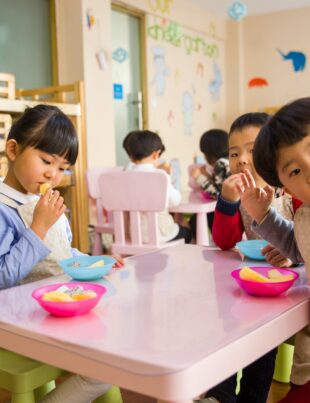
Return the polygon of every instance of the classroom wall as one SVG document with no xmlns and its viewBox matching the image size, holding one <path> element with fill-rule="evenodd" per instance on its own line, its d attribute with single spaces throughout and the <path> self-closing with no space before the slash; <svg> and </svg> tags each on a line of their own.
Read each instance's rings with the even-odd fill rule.
<svg viewBox="0 0 310 403">
<path fill-rule="evenodd" d="M 187 167 L 192 161 L 194 152 L 198 152 L 198 143 L 200 135 L 206 130 L 214 126 L 225 127 L 226 92 L 225 87 L 225 55 L 226 21 L 214 18 L 189 4 L 186 0 L 174 0 L 158 2 L 153 0 L 127 0 L 120 3 L 142 11 L 146 14 L 146 40 L 148 111 L 148 128 L 159 132 L 163 139 L 167 149 L 165 159 L 177 157 L 181 160 L 184 187 L 187 181 Z M 113 50 L 111 46 L 111 1 L 91 0 L 57 0 L 57 18 L 59 25 L 58 38 L 60 79 L 62 83 L 72 82 L 76 79 L 85 79 L 88 147 L 88 163 L 90 167 L 115 165 L 115 159 L 111 59 Z M 99 49 L 103 49 L 106 59 L 105 70 L 99 68 L 95 55 Z M 96 29 L 96 25 L 90 30 L 87 25 L 87 13 L 90 9 L 101 29 Z M 167 3 L 167 8 L 160 8 L 156 5 Z"/>
<path fill-rule="evenodd" d="M 308 64 L 310 56 L 310 27 L 309 23 L 310 15 L 310 7 L 248 17 L 240 23 L 239 48 L 243 52 L 239 67 L 242 74 L 240 85 L 239 105 L 241 112 L 256 110 L 260 110 L 267 106 L 279 106 L 300 97 L 309 96 L 310 90 L 310 69 Z M 234 115 L 230 106 L 228 116 Z M 281 55 L 279 51 L 286 55 L 286 59 Z M 243 96 L 243 102 L 240 100 Z"/>
</svg>

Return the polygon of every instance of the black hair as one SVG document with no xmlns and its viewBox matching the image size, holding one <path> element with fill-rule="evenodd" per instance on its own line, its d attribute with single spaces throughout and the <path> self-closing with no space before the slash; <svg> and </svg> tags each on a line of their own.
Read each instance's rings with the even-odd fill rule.
<svg viewBox="0 0 310 403">
<path fill-rule="evenodd" d="M 129 157 L 134 161 L 139 161 L 145 158 L 150 156 L 154 151 L 160 151 L 160 155 L 166 150 L 163 144 L 161 139 L 157 133 L 146 130 L 139 130 L 128 133 L 123 142 L 123 146 Z"/>
<path fill-rule="evenodd" d="M 38 149 L 47 153 L 61 156 L 67 160 L 70 165 L 74 165 L 76 161 L 78 153 L 78 138 L 73 124 L 69 118 L 57 107 L 49 105 L 40 104 L 32 108 L 27 108 L 23 114 L 11 127 L 7 140 L 15 139 L 23 151 L 26 147 L 31 147 Z"/>
<path fill-rule="evenodd" d="M 297 100 L 282 107 L 268 122 L 261 130 L 254 144 L 253 159 L 255 168 L 260 176 L 270 185 L 276 187 L 282 187 L 283 185 L 280 181 L 277 170 L 277 160 L 279 148 L 283 146 L 290 146 L 299 142 L 310 133 L 310 97 Z"/>
<path fill-rule="evenodd" d="M 134 131 L 129 133 L 128 133 L 124 139 L 123 140 L 122 145 L 128 156 L 131 157 L 130 152 L 129 143 L 129 139 L 131 135 L 135 133 Z"/>
<path fill-rule="evenodd" d="M 212 129 L 207 131 L 201 136 L 200 141 L 200 148 L 201 152 L 205 155 L 209 163 L 215 163 L 218 159 L 223 158 L 228 158 L 228 134 L 226 131 L 219 129 Z"/>
<path fill-rule="evenodd" d="M 268 120 L 270 117 L 267 113 L 261 112 L 254 112 L 250 113 L 246 113 L 235 119 L 230 128 L 229 133 L 230 137 L 232 133 L 236 131 L 241 131 L 245 128 L 251 126 L 252 126 L 260 128 L 265 125 L 265 124 Z"/>
</svg>

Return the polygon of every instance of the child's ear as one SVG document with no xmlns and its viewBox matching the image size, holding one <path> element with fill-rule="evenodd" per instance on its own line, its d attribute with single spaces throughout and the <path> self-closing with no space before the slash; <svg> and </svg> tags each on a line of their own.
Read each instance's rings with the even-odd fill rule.
<svg viewBox="0 0 310 403">
<path fill-rule="evenodd" d="M 8 158 L 11 162 L 15 161 L 16 158 L 18 154 L 19 148 L 18 144 L 15 139 L 11 139 L 6 142 L 6 153 Z"/>
<path fill-rule="evenodd" d="M 158 151 L 154 151 L 152 154 L 152 158 L 155 160 L 159 159 L 160 155 L 160 150 L 156 150 Z"/>
</svg>

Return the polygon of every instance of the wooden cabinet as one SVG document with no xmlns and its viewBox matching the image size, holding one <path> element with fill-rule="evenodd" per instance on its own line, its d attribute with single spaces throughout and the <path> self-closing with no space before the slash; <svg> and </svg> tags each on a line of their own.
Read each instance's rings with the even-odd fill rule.
<svg viewBox="0 0 310 403">
<path fill-rule="evenodd" d="M 71 85 L 65 85 L 26 90 L 16 90 L 16 99 L 8 99 L 0 98 L 0 113 L 5 113 L 11 115 L 13 119 L 17 117 L 24 111 L 26 107 L 32 107 L 38 104 L 47 103 L 59 107 L 64 113 L 68 115 L 73 122 L 76 128 L 79 140 L 79 153 L 77 161 L 73 169 L 73 175 L 66 175 L 60 187 L 65 198 L 65 202 L 71 211 L 71 225 L 73 236 L 73 241 L 72 245 L 81 251 L 87 253 L 88 249 L 88 199 L 85 178 L 85 174 L 87 167 L 86 147 L 85 118 L 83 100 L 84 95 L 82 82 L 77 82 Z"/>
</svg>

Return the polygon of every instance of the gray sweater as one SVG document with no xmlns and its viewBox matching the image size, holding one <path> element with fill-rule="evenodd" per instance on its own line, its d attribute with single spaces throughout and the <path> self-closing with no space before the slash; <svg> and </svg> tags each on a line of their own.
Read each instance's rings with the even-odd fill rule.
<svg viewBox="0 0 310 403">
<path fill-rule="evenodd" d="M 271 208 L 262 222 L 258 225 L 254 220 L 252 227 L 256 233 L 258 233 L 262 238 L 266 240 L 278 249 L 282 255 L 290 259 L 294 263 L 298 263 L 303 262 L 303 259 L 297 245 L 294 232 L 294 223 L 291 221 L 285 219 L 272 208 Z"/>
</svg>

